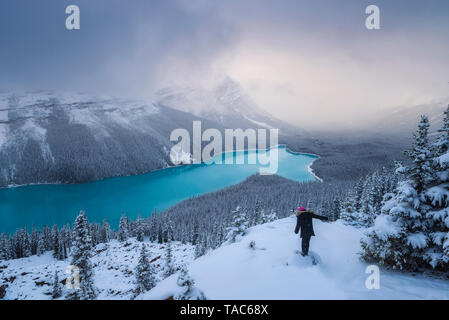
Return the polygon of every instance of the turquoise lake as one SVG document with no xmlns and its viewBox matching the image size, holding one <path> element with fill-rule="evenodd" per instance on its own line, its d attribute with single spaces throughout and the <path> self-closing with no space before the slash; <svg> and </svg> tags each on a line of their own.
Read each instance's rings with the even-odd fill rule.
<svg viewBox="0 0 449 320">
<path fill-rule="evenodd" d="M 234 164 L 194 164 L 167 168 L 140 175 L 113 178 L 81 184 L 61 185 L 43 184 L 0 189 L 0 232 L 12 232 L 27 225 L 29 231 L 33 223 L 37 227 L 56 224 L 60 226 L 67 223 L 72 224 L 80 210 L 86 211 L 89 221 L 101 222 L 105 217 L 112 226 L 116 227 L 122 212 L 135 219 L 140 211 L 142 217 L 148 217 L 155 209 L 160 212 L 181 201 L 191 197 L 215 191 L 241 182 L 248 177 L 259 172 L 260 164 L 248 164 L 247 158 L 250 153 L 265 153 L 271 151 L 262 151 L 240 151 L 232 153 Z M 317 157 L 313 155 L 293 153 L 281 145 L 278 149 L 278 175 L 296 181 L 306 181 L 315 180 L 314 176 L 309 173 L 307 168 Z M 237 159 L 243 157 L 245 164 L 235 164 Z"/>
</svg>

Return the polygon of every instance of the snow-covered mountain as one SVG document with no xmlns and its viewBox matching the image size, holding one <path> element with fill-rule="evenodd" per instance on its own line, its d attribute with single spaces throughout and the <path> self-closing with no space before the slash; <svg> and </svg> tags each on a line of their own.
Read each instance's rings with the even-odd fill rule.
<svg viewBox="0 0 449 320">
<path fill-rule="evenodd" d="M 258 107 L 241 86 L 230 78 L 227 77 L 212 88 L 202 88 L 190 86 L 173 86 L 159 90 L 156 94 L 156 100 L 158 105 L 167 106 L 179 110 L 191 113 L 199 117 L 215 121 L 227 128 L 279 128 L 284 134 L 301 132 L 301 130 L 280 120 Z"/>
<path fill-rule="evenodd" d="M 235 82 L 228 78 L 212 91 L 191 88 L 182 90 L 173 89 L 161 91 L 156 103 L 101 96 L 47 92 L 10 92 L 0 91 L 0 187 L 34 183 L 77 183 L 96 180 L 114 176 L 132 175 L 143 173 L 171 165 L 169 151 L 173 143 L 169 141 L 171 132 L 175 129 L 184 128 L 191 132 L 193 120 L 202 120 L 202 129 L 215 128 L 223 132 L 225 128 L 280 128 L 281 135 L 296 134 L 297 129 L 270 116 L 256 106 Z"/>
<path fill-rule="evenodd" d="M 273 222 L 253 227 L 247 230 L 247 234 L 232 244 L 225 244 L 201 257 L 194 260 L 194 246 L 178 242 L 172 243 L 174 264 L 176 268 L 187 265 L 190 276 L 194 279 L 196 287 L 202 291 L 208 299 L 410 299 L 449 299 L 449 280 L 433 276 L 380 269 L 380 289 L 368 289 L 364 283 L 370 274 L 365 273 L 368 265 L 359 261 L 360 240 L 364 230 L 345 225 L 340 221 L 331 223 L 315 222 L 315 231 L 317 235 L 311 242 L 311 249 L 321 257 L 321 263 L 313 266 L 310 260 L 299 255 L 300 239 L 293 232 L 296 221 L 294 215 Z M 0 261 L 0 294 L 3 289 L 4 299 L 51 299 L 53 276 L 56 270 L 62 283 L 67 276 L 65 269 L 71 260 L 59 261 L 53 258 L 50 251 L 40 256 L 33 256 L 16 260 Z M 97 245 L 93 250 L 92 264 L 94 269 L 94 282 L 99 291 L 98 299 L 131 299 L 135 285 L 135 269 L 139 255 L 141 243 L 132 238 L 125 243 L 112 240 L 108 243 Z M 162 280 L 167 245 L 145 242 L 151 264 L 155 267 L 158 284 L 151 290 L 138 296 L 137 299 L 167 299 L 177 295 L 183 290 L 177 283 L 179 272 Z M 249 247 L 252 241 L 256 244 L 254 248 Z"/>
<path fill-rule="evenodd" d="M 139 174 L 171 165 L 169 157 L 169 150 L 172 144 L 169 140 L 171 131 L 177 128 L 192 128 L 192 123 L 197 117 L 190 114 L 150 103 L 107 97 L 97 97 L 80 94 L 64 94 L 48 92 L 0 92 L 0 187 L 15 184 L 44 183 L 67 183 L 91 181 L 113 176 Z M 217 127 L 218 124 L 205 121 L 204 127 Z"/>
</svg>

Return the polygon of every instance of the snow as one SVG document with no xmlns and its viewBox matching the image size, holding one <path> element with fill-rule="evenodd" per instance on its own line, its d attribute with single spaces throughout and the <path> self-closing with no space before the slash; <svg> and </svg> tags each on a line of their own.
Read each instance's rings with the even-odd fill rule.
<svg viewBox="0 0 449 320">
<path fill-rule="evenodd" d="M 332 223 L 314 222 L 316 237 L 312 238 L 311 249 L 321 257 L 323 263 L 313 266 L 307 258 L 303 258 L 296 252 L 300 246 L 299 237 L 292 232 L 296 222 L 293 216 L 267 224 L 254 227 L 248 230 L 248 234 L 237 243 L 225 245 L 192 262 L 189 268 L 189 272 L 199 289 L 203 291 L 208 299 L 415 299 L 449 299 L 449 280 L 380 269 L 380 290 L 370 290 L 366 288 L 365 281 L 369 275 L 365 273 L 367 265 L 359 260 L 360 242 L 363 230 L 348 226 L 339 221 Z M 181 289 L 176 283 L 178 275 L 176 274 L 159 283 L 154 289 L 138 297 L 141 299 L 164 299 L 177 294 Z M 255 241 L 257 247 L 253 250 L 249 248 L 250 241 Z"/>
<path fill-rule="evenodd" d="M 46 141 L 46 131 L 48 120 L 53 112 L 60 109 L 67 114 L 70 122 L 88 126 L 97 139 L 109 137 L 108 128 L 117 126 L 146 132 L 150 130 L 146 117 L 158 113 L 159 108 L 148 102 L 120 99 L 109 96 L 93 96 L 85 94 L 58 92 L 38 92 L 6 92 L 0 93 L 0 148 L 17 145 L 20 140 L 33 139 L 41 144 L 43 157 L 51 161 L 53 160 L 49 146 Z M 10 125 L 10 121 L 14 126 Z"/>
<path fill-rule="evenodd" d="M 316 175 L 313 169 L 312 168 L 313 162 L 317 160 L 318 158 L 314 160 L 307 166 L 307 168 L 308 172 L 320 182 L 323 182 L 323 179 Z"/>
<path fill-rule="evenodd" d="M 257 121 L 249 118 L 245 116 L 244 116 L 246 119 L 250 121 L 259 126 L 269 128 L 267 129 L 272 129 L 275 127 L 273 127 L 268 124 L 264 122 Z"/>
<path fill-rule="evenodd" d="M 300 245 L 300 239 L 293 231 L 296 221 L 295 216 L 282 219 L 248 229 L 246 234 L 238 242 L 224 245 L 193 261 L 193 246 L 176 242 L 172 244 L 176 267 L 187 265 L 190 276 L 194 279 L 196 288 L 203 291 L 208 299 L 285 299 L 289 300 L 302 299 L 449 299 L 449 280 L 432 276 L 380 269 L 380 289 L 366 289 L 365 282 L 368 276 L 366 272 L 368 264 L 359 261 L 360 240 L 365 230 L 345 225 L 340 221 L 329 223 L 314 220 L 316 237 L 311 239 L 311 250 L 322 259 L 320 264 L 313 266 L 309 258 L 303 258 L 298 252 Z M 134 271 L 139 255 L 141 243 L 131 238 L 125 245 L 114 240 L 107 244 L 98 245 L 94 250 L 92 261 L 95 273 L 94 280 L 100 292 L 98 299 L 131 299 L 135 280 Z M 8 261 L 0 261 L 0 286 L 8 283 L 6 299 L 50 299 L 54 271 L 57 270 L 61 281 L 66 278 L 65 269 L 71 260 L 61 261 L 54 260 L 49 251 L 43 255 Z M 146 242 L 150 260 L 162 256 L 152 263 L 156 270 L 159 283 L 151 290 L 138 296 L 137 299 L 166 299 L 181 293 L 183 289 L 177 283 L 179 272 L 161 281 L 164 263 L 164 245 Z M 387 218 L 381 218 L 377 223 L 385 229 L 388 224 Z M 255 241 L 255 249 L 248 247 L 251 241 Z M 10 283 L 11 276 L 16 278 Z"/>
<path fill-rule="evenodd" d="M 447 184 L 442 184 L 438 186 L 435 186 L 430 188 L 425 192 L 425 196 L 432 201 L 432 205 L 437 205 L 441 206 L 446 204 L 449 199 L 449 189 L 448 191 L 449 184 L 445 183 Z"/>
<path fill-rule="evenodd" d="M 446 153 L 440 156 L 436 159 L 440 165 L 444 165 L 449 163 L 449 152 L 447 153 Z"/>
<path fill-rule="evenodd" d="M 384 214 L 377 216 L 374 223 L 374 229 L 376 233 L 382 240 L 386 240 L 388 236 L 394 236 L 399 234 L 401 230 L 400 225 L 393 221 L 393 217 L 389 215 L 382 215 Z"/>
<path fill-rule="evenodd" d="M 94 267 L 94 278 L 95 284 L 99 290 L 99 299 L 130 299 L 133 295 L 132 291 L 135 287 L 135 282 L 134 270 L 137 264 L 142 243 L 130 238 L 125 244 L 112 239 L 110 243 L 97 245 L 93 251 L 92 263 Z M 5 261 L 0 261 L 0 286 L 8 284 L 6 299 L 50 299 L 54 273 L 56 269 L 61 281 L 68 276 L 65 271 L 71 260 L 70 258 L 63 261 L 55 260 L 52 256 L 52 252 L 47 252 L 41 256 L 34 256 L 27 258 Z M 146 242 L 149 260 L 156 259 L 152 264 L 155 268 L 158 280 L 162 280 L 162 271 L 165 259 L 164 252 L 165 245 L 154 243 Z M 175 241 L 172 245 L 175 265 L 179 267 L 192 261 L 194 256 L 194 247 L 190 245 L 184 245 Z M 12 276 L 14 279 L 11 283 L 10 280 Z"/>
<path fill-rule="evenodd" d="M 273 128 L 265 122 L 260 120 L 270 120 L 271 118 L 267 113 L 259 108 L 244 91 L 241 86 L 229 78 L 224 78 L 210 83 L 206 86 L 180 85 L 173 85 L 167 88 L 160 90 L 156 93 L 156 99 L 159 104 L 183 111 L 188 112 L 200 117 L 216 121 L 220 123 L 229 118 L 242 117 L 260 126 Z"/>
<path fill-rule="evenodd" d="M 3 125 L 0 121 L 0 149 L 5 143 L 6 145 L 8 133 L 8 125 L 4 124 Z"/>
<path fill-rule="evenodd" d="M 148 124 L 144 121 L 145 117 L 153 115 L 160 110 L 152 104 L 148 104 L 142 101 L 133 101 L 121 99 L 107 98 L 105 97 L 101 100 L 96 100 L 93 98 L 84 102 L 78 103 L 72 108 L 69 103 L 65 105 L 68 110 L 69 117 L 71 123 L 81 124 L 90 127 L 98 138 L 109 137 L 108 129 L 110 123 L 125 128 L 136 129 L 146 133 L 148 130 Z M 69 98 L 76 102 L 76 96 Z M 82 97 L 79 101 L 83 101 Z"/>
<path fill-rule="evenodd" d="M 9 106 L 8 96 L 0 93 L 0 148 L 7 142 L 8 128 L 8 124 L 7 124 L 9 119 L 8 112 L 8 104 Z"/>
<path fill-rule="evenodd" d="M 0 108 L 0 122 L 7 122 L 9 119 L 8 114 L 8 110 L 6 109 L 1 109 L 1 105 Z"/>
<path fill-rule="evenodd" d="M 170 158 L 172 163 L 183 164 L 188 164 L 192 163 L 193 159 L 193 156 L 188 152 L 186 152 L 180 148 L 179 147 L 176 151 L 175 149 L 177 148 L 173 148 L 170 153 Z"/>
<path fill-rule="evenodd" d="M 407 240 L 408 244 L 412 246 L 415 249 L 421 248 L 419 249 L 421 249 L 426 247 L 427 243 L 427 237 L 422 233 L 414 233 L 416 234 L 411 234 L 407 236 Z"/>
</svg>

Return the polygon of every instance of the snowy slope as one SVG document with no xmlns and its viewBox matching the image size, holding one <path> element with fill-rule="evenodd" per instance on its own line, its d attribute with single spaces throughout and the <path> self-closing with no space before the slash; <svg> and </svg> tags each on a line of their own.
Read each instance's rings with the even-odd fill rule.
<svg viewBox="0 0 449 320">
<path fill-rule="evenodd" d="M 52 257 L 52 252 L 47 252 L 41 256 L 32 256 L 27 258 L 5 261 L 0 261 L 0 287 L 6 285 L 6 295 L 4 299 L 32 300 L 37 299 L 51 299 L 52 285 L 55 269 L 58 273 L 59 278 L 63 284 L 67 276 L 65 272 L 66 268 L 70 263 L 70 258 L 63 261 L 58 261 Z M 138 242 L 134 239 L 129 239 L 125 245 L 114 240 L 107 244 L 99 244 L 93 251 L 92 263 L 94 267 L 94 283 L 99 290 L 99 299 L 131 299 L 135 285 L 134 271 L 137 264 L 142 243 Z M 161 281 L 165 258 L 164 253 L 165 245 L 154 243 L 145 242 L 147 249 L 149 260 L 154 260 L 152 264 L 157 273 L 156 278 Z M 193 259 L 194 246 L 174 242 L 172 246 L 175 267 L 190 263 Z"/>
<path fill-rule="evenodd" d="M 224 246 L 194 261 L 190 266 L 190 274 L 195 279 L 197 287 L 204 291 L 208 299 L 449 299 L 449 281 L 432 277 L 389 271 L 381 269 L 380 278 L 380 290 L 370 290 L 366 288 L 365 282 L 368 275 L 365 271 L 367 265 L 359 261 L 357 253 L 360 249 L 359 241 L 362 234 L 361 230 L 346 226 L 340 222 L 330 223 L 315 222 L 315 233 L 319 236 L 312 238 L 311 249 L 321 257 L 323 263 L 314 266 L 295 252 L 300 246 L 299 237 L 293 233 L 296 218 L 290 217 L 267 224 L 251 228 L 248 234 L 237 243 Z M 138 298 L 145 299 L 164 299 L 178 293 L 180 289 L 176 284 L 176 274 L 159 283 L 154 289 Z M 250 241 L 256 241 L 256 250 L 248 248 Z"/>
</svg>

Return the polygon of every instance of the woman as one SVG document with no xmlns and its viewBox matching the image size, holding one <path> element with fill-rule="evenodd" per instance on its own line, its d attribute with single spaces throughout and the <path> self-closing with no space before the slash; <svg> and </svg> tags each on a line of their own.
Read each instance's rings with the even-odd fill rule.
<svg viewBox="0 0 449 320">
<path fill-rule="evenodd" d="M 302 256 L 307 256 L 308 255 L 310 240 L 312 236 L 315 236 L 312 219 L 314 218 L 326 221 L 329 219 L 323 216 L 317 215 L 311 210 L 307 210 L 304 207 L 300 206 L 296 214 L 297 218 L 297 224 L 295 229 L 295 233 L 298 234 L 300 227 L 301 231 L 300 237 L 302 238 Z"/>
</svg>

